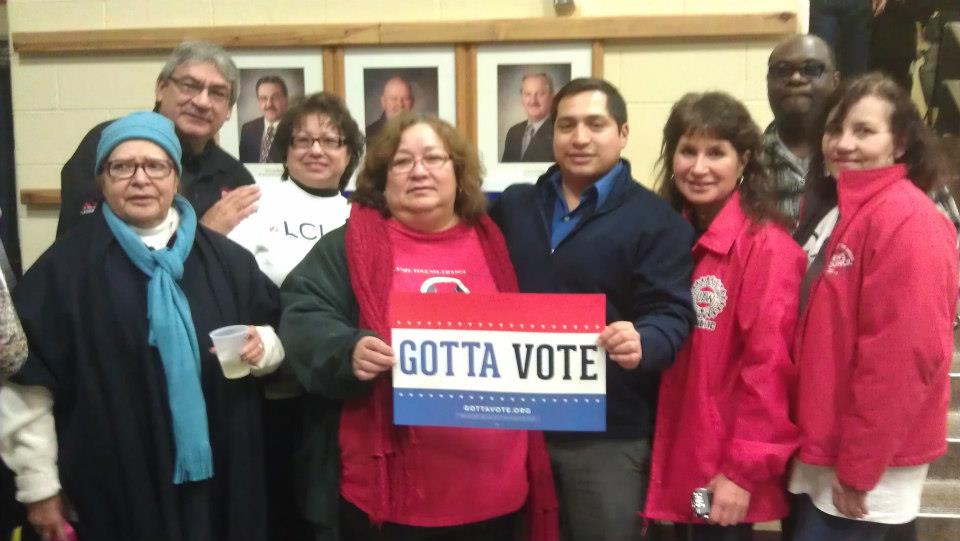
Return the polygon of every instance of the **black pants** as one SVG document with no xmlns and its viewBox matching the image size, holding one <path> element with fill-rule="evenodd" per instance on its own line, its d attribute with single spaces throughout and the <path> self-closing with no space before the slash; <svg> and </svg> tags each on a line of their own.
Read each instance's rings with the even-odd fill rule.
<svg viewBox="0 0 960 541">
<path fill-rule="evenodd" d="M 513 540 L 518 517 L 515 513 L 480 522 L 448 527 L 420 527 L 389 523 L 382 524 L 379 528 L 371 524 L 366 513 L 345 500 L 341 498 L 340 525 L 342 541 L 507 541 Z M 469 496 L 465 494 L 464 505 L 469 505 Z"/>
<path fill-rule="evenodd" d="M 294 455 L 301 441 L 302 427 L 302 405 L 299 398 L 272 400 L 267 398 L 263 402 L 263 421 L 264 447 L 268 502 L 267 506 L 268 520 L 268 534 L 271 541 L 310 541 L 313 537 L 312 527 L 302 517 L 295 495 L 294 486 Z"/>
<path fill-rule="evenodd" d="M 705 524 L 675 524 L 674 528 L 676 541 L 752 541 L 753 537 L 753 523 L 745 523 L 726 527 L 722 526 Z"/>
</svg>

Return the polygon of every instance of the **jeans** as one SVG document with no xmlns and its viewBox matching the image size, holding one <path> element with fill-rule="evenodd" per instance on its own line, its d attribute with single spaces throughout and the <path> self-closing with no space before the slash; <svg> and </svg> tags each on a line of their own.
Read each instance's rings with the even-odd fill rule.
<svg viewBox="0 0 960 541">
<path fill-rule="evenodd" d="M 794 541 L 918 541 L 914 521 L 903 524 L 887 524 L 837 517 L 820 511 L 806 493 L 793 497 L 793 533 L 788 537 Z"/>
<path fill-rule="evenodd" d="M 867 71 L 873 13 L 871 0 L 810 0 L 810 33 L 819 36 L 832 47 L 837 56 L 838 68 L 845 79 Z"/>
</svg>

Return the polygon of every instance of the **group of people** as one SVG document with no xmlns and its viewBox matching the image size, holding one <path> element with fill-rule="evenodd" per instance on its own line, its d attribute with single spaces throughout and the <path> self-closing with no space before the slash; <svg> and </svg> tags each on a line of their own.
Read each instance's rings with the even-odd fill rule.
<svg viewBox="0 0 960 541">
<path fill-rule="evenodd" d="M 577 78 L 557 90 L 548 107 L 554 164 L 533 184 L 513 184 L 488 206 L 477 151 L 451 124 L 431 116 L 400 112 L 366 140 L 341 98 L 321 91 L 292 104 L 278 121 L 268 159 L 284 164 L 283 181 L 260 187 L 213 139 L 236 100 L 237 71 L 226 52 L 207 42 L 186 42 L 176 49 L 157 80 L 155 111 L 132 114 L 94 128 L 65 167 L 59 237 L 12 293 L 30 351 L 9 356 L 0 335 L 0 455 L 16 476 L 16 495 L 40 539 L 200 541 L 216 540 L 631 540 L 644 538 L 647 521 L 670 521 L 682 540 L 749 540 L 754 523 L 792 517 L 784 533 L 797 541 L 911 539 L 908 524 L 916 516 L 927 465 L 944 452 L 958 274 L 957 231 L 929 197 L 946 179 L 931 138 L 905 92 L 883 74 L 869 74 L 841 84 L 830 47 L 813 36 L 793 36 L 771 52 L 767 81 L 775 121 L 762 133 L 740 101 L 722 92 L 687 93 L 673 107 L 663 131 L 657 193 L 640 186 L 622 155 L 630 134 L 626 103 L 616 87 L 601 79 Z M 394 292 L 428 292 L 436 276 L 452 277 L 457 294 L 504 292 L 603 293 L 607 322 L 597 339 L 607 356 L 606 430 L 598 434 L 393 425 L 389 299 Z M 223 378 L 208 331 L 230 324 L 248 325 L 241 357 L 255 377 Z M 690 498 L 709 489 L 712 504 L 696 513 Z M 347 199 L 342 191 L 356 170 L 356 191 Z M 0 289 L 0 334 L 8 328 Z"/>
</svg>

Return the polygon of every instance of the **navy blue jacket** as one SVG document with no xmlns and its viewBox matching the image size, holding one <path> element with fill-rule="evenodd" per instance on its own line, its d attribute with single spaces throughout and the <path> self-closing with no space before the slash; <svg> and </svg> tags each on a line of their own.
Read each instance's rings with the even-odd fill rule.
<svg viewBox="0 0 960 541">
<path fill-rule="evenodd" d="M 492 206 L 490 215 L 503 231 L 522 292 L 604 293 L 606 297 L 606 321 L 632 321 L 641 335 L 642 357 L 639 369 L 628 371 L 611 361 L 607 361 L 607 437 L 640 438 L 652 436 L 659 372 L 670 366 L 691 329 L 695 319 L 690 292 L 690 282 L 693 266 L 691 252 L 694 236 L 691 226 L 665 202 L 633 179 L 628 162 L 625 166 L 602 205 L 583 217 L 570 234 L 551 253 L 550 244 L 550 227 L 556 192 L 549 179 L 558 170 L 555 164 L 534 185 L 522 184 L 510 186 Z"/>
</svg>

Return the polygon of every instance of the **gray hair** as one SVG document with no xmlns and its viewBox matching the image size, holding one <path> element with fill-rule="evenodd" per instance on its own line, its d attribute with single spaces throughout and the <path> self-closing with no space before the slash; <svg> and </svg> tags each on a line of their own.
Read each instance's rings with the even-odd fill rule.
<svg viewBox="0 0 960 541">
<path fill-rule="evenodd" d="M 550 93 L 553 94 L 554 92 L 554 83 L 552 77 L 548 74 L 544 72 L 537 73 L 526 73 L 522 76 L 521 83 L 521 89 L 522 91 L 522 86 L 525 81 L 530 78 L 543 78 L 546 82 Z"/>
<path fill-rule="evenodd" d="M 158 76 L 157 83 L 161 83 L 170 79 L 177 68 L 186 63 L 196 62 L 213 64 L 230 85 L 230 104 L 231 108 L 237 101 L 239 92 L 239 70 L 229 54 L 219 45 L 206 41 L 184 41 L 174 49 Z"/>
</svg>

